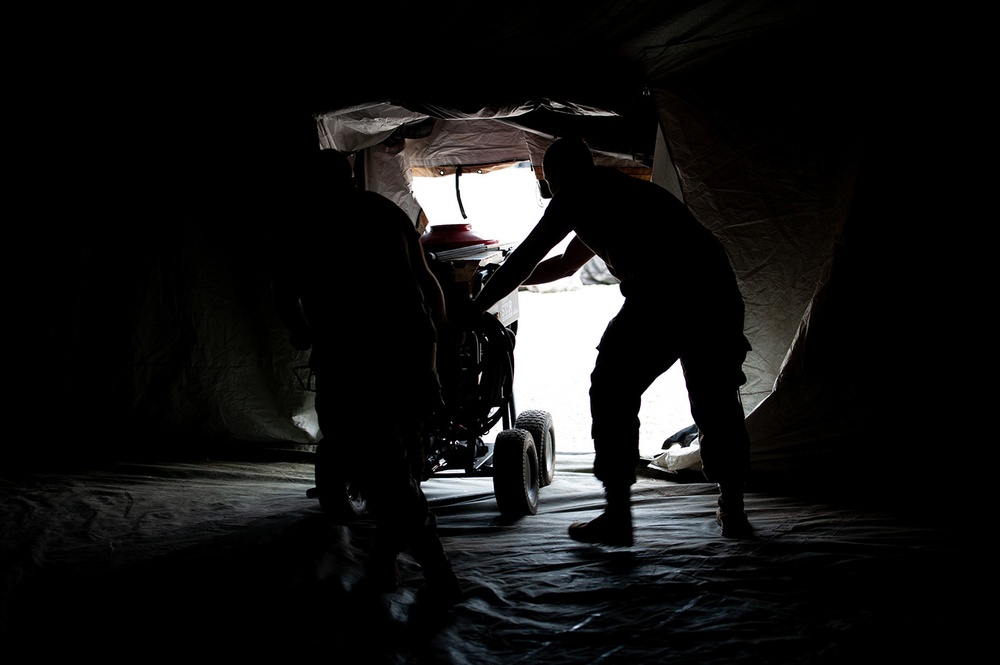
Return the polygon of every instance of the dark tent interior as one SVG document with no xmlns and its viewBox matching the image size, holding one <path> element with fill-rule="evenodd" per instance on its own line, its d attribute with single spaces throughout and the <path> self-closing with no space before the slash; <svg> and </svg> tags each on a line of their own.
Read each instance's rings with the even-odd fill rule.
<svg viewBox="0 0 1000 665">
<path fill-rule="evenodd" d="M 8 282 L 16 288 L 8 320 L 26 333 L 13 356 L 11 415 L 21 423 L 0 454 L 3 578 L 0 618 L 5 656 L 84 655 L 113 660 L 155 656 L 301 657 L 399 663 L 846 662 L 878 658 L 964 661 L 978 654 L 980 612 L 968 598 L 993 576 L 976 563 L 970 527 L 981 489 L 954 475 L 959 397 L 950 388 L 949 360 L 966 349 L 948 331 L 966 291 L 952 288 L 951 238 L 919 230 L 940 217 L 930 202 L 954 169 L 943 108 L 950 107 L 942 41 L 928 39 L 931 17 L 825 0 L 595 2 L 582 7 L 346 8 L 335 2 L 302 16 L 199 14 L 46 17 L 26 31 L 49 56 L 12 77 L 29 147 L 15 180 L 32 201 L 14 214 Z M 430 478 L 424 485 L 467 596 L 435 630 L 417 630 L 407 620 L 420 572 L 404 555 L 401 590 L 369 608 L 352 596 L 370 533 L 366 524 L 332 526 L 311 497 L 316 427 L 311 395 L 295 378 L 308 356 L 292 348 L 274 310 L 270 280 L 277 253 L 305 242 L 328 242 L 348 289 L 377 248 L 350 246 L 342 228 L 314 240 L 296 231 L 297 168 L 308 150 L 334 147 L 351 154 L 368 187 L 393 199 L 417 222 L 420 207 L 406 183 L 420 168 L 446 174 L 529 163 L 534 171 L 554 137 L 583 134 L 600 161 L 640 172 L 672 191 L 725 243 L 747 302 L 748 380 L 743 392 L 754 469 L 747 498 L 754 539 L 724 540 L 714 520 L 715 489 L 692 467 L 679 472 L 646 467 L 634 491 L 637 545 L 619 550 L 579 545 L 566 538 L 566 525 L 600 510 L 602 490 L 592 474 L 588 440 L 557 440 L 555 480 L 541 491 L 536 515 L 500 520 L 490 478 Z M 693 325 L 672 311 L 665 325 Z M 557 433 L 570 416 L 553 411 Z"/>
</svg>

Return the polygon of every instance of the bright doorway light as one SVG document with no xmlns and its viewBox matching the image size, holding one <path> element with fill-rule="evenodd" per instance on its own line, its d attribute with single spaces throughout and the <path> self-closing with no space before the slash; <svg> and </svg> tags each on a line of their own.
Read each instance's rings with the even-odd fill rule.
<svg viewBox="0 0 1000 665">
<path fill-rule="evenodd" d="M 473 232 L 484 239 L 497 240 L 502 244 L 520 242 L 542 215 L 548 203 L 540 194 L 535 173 L 528 162 L 521 162 L 514 166 L 483 173 L 465 172 L 458 177 L 458 195 L 456 192 L 456 175 L 434 177 L 419 176 L 413 178 L 412 186 L 415 198 L 422 207 L 430 226 L 442 224 L 471 224 Z"/>
</svg>

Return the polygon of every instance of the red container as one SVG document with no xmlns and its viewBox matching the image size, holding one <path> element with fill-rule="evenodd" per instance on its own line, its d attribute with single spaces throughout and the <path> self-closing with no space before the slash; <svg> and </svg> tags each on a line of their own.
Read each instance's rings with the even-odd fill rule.
<svg viewBox="0 0 1000 665">
<path fill-rule="evenodd" d="M 475 245 L 497 245 L 499 241 L 480 237 L 472 231 L 472 225 L 465 223 L 457 224 L 441 224 L 431 226 L 427 232 L 423 234 L 421 238 L 424 248 L 428 251 L 441 251 Z"/>
</svg>

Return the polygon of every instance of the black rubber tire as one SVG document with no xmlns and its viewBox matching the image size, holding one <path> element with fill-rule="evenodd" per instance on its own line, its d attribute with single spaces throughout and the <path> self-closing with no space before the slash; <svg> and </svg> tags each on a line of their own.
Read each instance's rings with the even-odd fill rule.
<svg viewBox="0 0 1000 665">
<path fill-rule="evenodd" d="M 493 455 L 493 475 L 494 493 L 501 515 L 507 518 L 516 518 L 537 513 L 539 489 L 539 467 L 537 453 L 533 438 L 527 430 L 514 428 L 501 431 L 495 440 Z"/>
<path fill-rule="evenodd" d="M 367 500 L 356 484 L 339 473 L 332 446 L 321 441 L 316 448 L 314 469 L 316 489 L 316 494 L 322 510 L 330 521 L 336 524 L 346 524 L 368 515 Z"/>
<path fill-rule="evenodd" d="M 555 436 L 553 419 L 550 413 L 542 410 L 525 410 L 516 417 L 515 428 L 527 430 L 531 434 L 535 444 L 540 467 L 539 480 L 539 487 L 545 487 L 553 482 L 555 471 Z"/>
</svg>

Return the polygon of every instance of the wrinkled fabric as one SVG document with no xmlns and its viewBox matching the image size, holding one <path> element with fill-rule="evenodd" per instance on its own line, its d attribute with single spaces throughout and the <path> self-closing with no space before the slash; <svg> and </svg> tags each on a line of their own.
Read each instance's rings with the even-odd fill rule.
<svg viewBox="0 0 1000 665">
<path fill-rule="evenodd" d="M 980 569 L 968 539 L 949 526 L 904 519 L 872 506 L 811 500 L 767 492 L 748 492 L 747 511 L 756 534 L 753 540 L 722 539 L 715 520 L 716 488 L 680 475 L 644 473 L 633 488 L 634 547 L 610 548 L 573 543 L 565 533 L 570 522 L 596 517 L 604 506 L 603 489 L 591 473 L 592 453 L 558 454 L 555 480 L 541 491 L 538 513 L 512 522 L 499 518 L 490 478 L 436 477 L 423 483 L 444 545 L 467 594 L 434 630 L 415 629 L 407 620 L 423 576 L 411 557 L 400 558 L 400 590 L 368 603 L 353 596 L 373 533 L 370 523 L 332 527 L 306 492 L 313 482 L 310 455 L 271 452 L 269 460 L 224 459 L 123 465 L 87 473 L 30 475 L 0 484 L 0 543 L 3 555 L 2 651 L 42 657 L 92 651 L 133 658 L 152 653 L 168 656 L 358 658 L 360 662 L 465 664 L 546 662 L 555 665 L 609 663 L 844 663 L 879 658 L 973 662 L 983 647 L 968 594 Z M 957 492 L 944 481 L 927 481 L 927 491 Z"/>
</svg>

